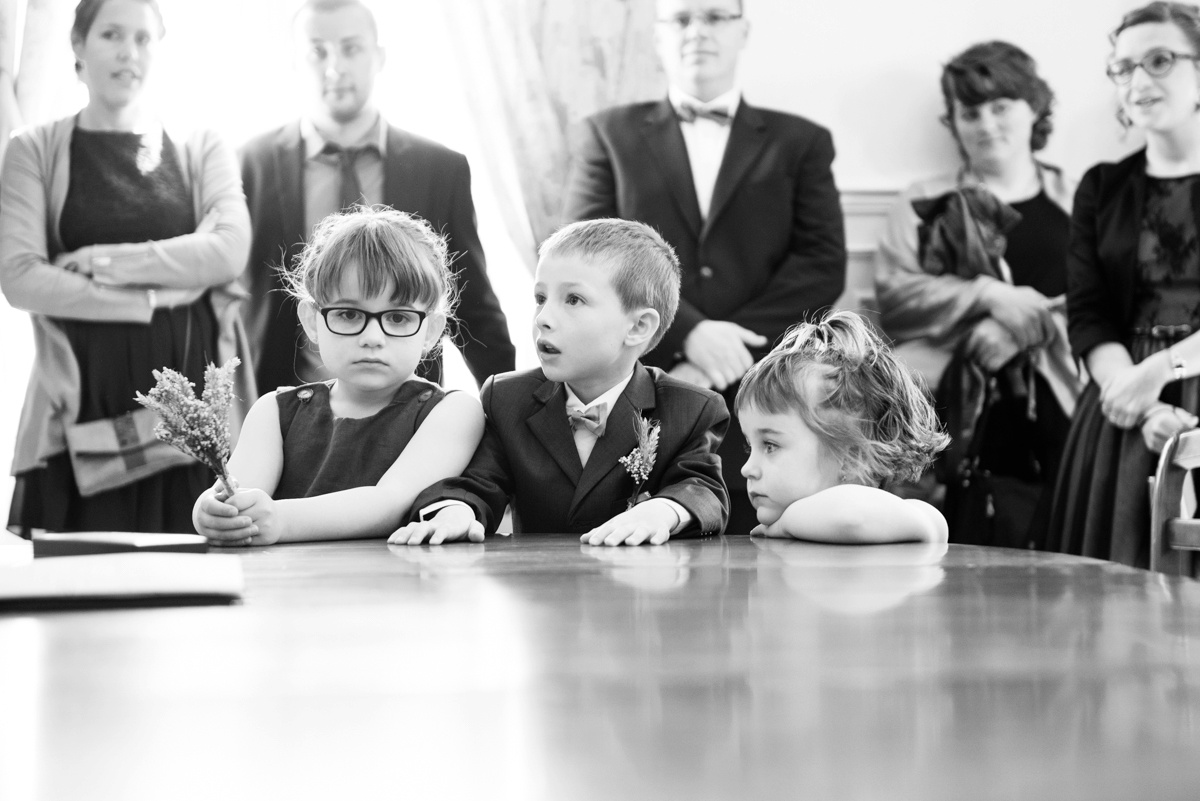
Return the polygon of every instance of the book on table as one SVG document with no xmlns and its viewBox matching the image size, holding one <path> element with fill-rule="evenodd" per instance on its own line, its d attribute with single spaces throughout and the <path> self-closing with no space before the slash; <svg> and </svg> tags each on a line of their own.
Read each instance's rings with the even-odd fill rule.
<svg viewBox="0 0 1200 801">
<path fill-rule="evenodd" d="M 206 553 L 209 549 L 207 538 L 197 534 L 167 533 L 150 533 L 115 531 L 91 531 L 85 532 L 50 533 L 34 532 L 32 540 L 34 558 L 103 553 L 131 552 L 173 552 Z"/>
<path fill-rule="evenodd" d="M 228 603 L 240 597 L 244 587 L 241 557 L 231 554 L 125 552 L 96 554 L 29 560 L 23 563 L 0 565 L 0 608 L 48 608 L 123 605 L 166 605 Z"/>
</svg>

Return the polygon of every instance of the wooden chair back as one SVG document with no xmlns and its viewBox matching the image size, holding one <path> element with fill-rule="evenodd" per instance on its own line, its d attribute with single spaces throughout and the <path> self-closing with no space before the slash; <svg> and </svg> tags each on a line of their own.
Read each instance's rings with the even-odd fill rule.
<svg viewBox="0 0 1200 801">
<path fill-rule="evenodd" d="M 1193 551 L 1200 551 L 1200 520 L 1192 518 L 1195 510 L 1189 510 L 1181 517 L 1185 484 L 1189 472 L 1200 467 L 1200 428 L 1178 433 L 1168 441 L 1162 452 L 1152 486 L 1151 503 L 1150 570 L 1175 574 L 1192 575 Z"/>
</svg>

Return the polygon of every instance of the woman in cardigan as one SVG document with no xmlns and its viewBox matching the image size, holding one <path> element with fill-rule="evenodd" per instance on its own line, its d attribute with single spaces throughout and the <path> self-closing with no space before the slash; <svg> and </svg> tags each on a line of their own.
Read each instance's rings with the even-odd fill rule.
<svg viewBox="0 0 1200 801">
<path fill-rule="evenodd" d="M 1058 170 L 1034 159 L 1050 135 L 1053 95 L 1030 56 L 1012 44 L 994 40 L 968 48 L 945 65 L 941 81 L 947 123 L 965 163 L 958 172 L 910 186 L 894 206 L 878 252 L 875 279 L 882 324 L 910 365 L 924 374 L 930 387 L 939 387 L 939 410 L 948 417 L 955 442 L 943 466 L 951 541 L 1025 547 L 1033 543 L 1037 519 L 1044 518 L 1050 495 L 1041 491 L 1053 479 L 1080 384 L 1066 344 L 1063 298 L 1066 286 L 1065 259 L 1073 183 Z M 954 478 L 964 456 L 977 457 L 980 469 L 969 488 Z"/>
<path fill-rule="evenodd" d="M 1195 426 L 1199 410 L 1196 376 L 1200 369 L 1200 283 L 1200 67 L 1200 8 L 1177 3 L 1155 2 L 1127 14 L 1112 36 L 1113 48 L 1107 71 L 1117 90 L 1120 121 L 1145 133 L 1146 147 L 1120 162 L 1100 164 L 1087 171 L 1076 196 L 1068 264 L 1069 337 L 1075 354 L 1086 362 L 1092 380 L 1082 398 L 1067 446 L 1049 529 L 1060 550 L 1146 567 L 1149 559 L 1149 506 L 1147 484 L 1165 440 L 1177 431 Z"/>
<path fill-rule="evenodd" d="M 210 133 L 175 139 L 165 132 L 147 103 L 143 87 L 151 72 L 164 25 L 155 0 L 81 0 L 71 34 L 78 75 L 88 88 L 89 102 L 76 116 L 28 130 L 10 142 L 0 177 L 0 286 L 11 305 L 31 313 L 35 328 L 36 359 L 17 436 L 14 469 L 16 485 L 9 521 L 11 530 L 80 530 L 191 531 L 190 504 L 210 483 L 201 465 L 149 457 L 137 446 L 150 438 L 129 414 L 138 408 L 133 395 L 154 386 L 152 370 L 171 366 L 201 385 L 205 365 L 243 351 L 236 306 L 241 294 L 233 282 L 244 268 L 249 244 L 249 222 L 233 153 Z M 85 451 L 104 448 L 105 431 L 113 444 L 101 481 L 79 461 Z M 243 382 L 236 394 L 249 401 L 255 394 Z"/>
</svg>

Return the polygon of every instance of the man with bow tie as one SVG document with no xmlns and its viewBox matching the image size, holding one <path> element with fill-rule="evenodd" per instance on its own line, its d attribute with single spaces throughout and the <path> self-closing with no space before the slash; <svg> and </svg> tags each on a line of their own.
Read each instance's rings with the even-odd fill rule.
<svg viewBox="0 0 1200 801">
<path fill-rule="evenodd" d="M 308 101 L 303 118 L 251 140 L 242 151 L 242 175 L 254 232 L 246 277 L 252 297 L 243 309 L 261 391 L 325 378 L 323 366 L 301 330 L 294 301 L 282 291 L 278 268 L 290 266 L 316 222 L 353 204 L 385 204 L 423 218 L 447 238 L 459 284 L 458 322 L 449 332 L 478 383 L 494 374 L 514 369 L 514 353 L 503 312 L 489 282 L 475 220 L 468 162 L 460 153 L 387 124 L 372 100 L 372 89 L 385 61 L 373 14 L 360 0 L 305 0 L 293 18 L 296 68 Z M 423 364 L 421 375 L 436 381 L 440 379 L 440 361 Z"/>
<path fill-rule="evenodd" d="M 737 62 L 750 30 L 740 0 L 658 0 L 655 41 L 669 84 L 666 100 L 616 107 L 587 118 L 571 172 L 565 207 L 566 220 L 618 217 L 650 223 L 675 248 L 683 269 L 682 299 L 677 317 L 661 345 L 644 360 L 681 378 L 724 392 L 730 409 L 742 375 L 792 326 L 835 302 L 845 286 L 844 222 L 831 169 L 834 151 L 829 131 L 801 117 L 747 105 L 737 84 Z M 727 533 L 748 533 L 757 521 L 740 474 L 746 444 L 738 425 L 732 425 L 720 452 L 733 506 Z"/>
</svg>

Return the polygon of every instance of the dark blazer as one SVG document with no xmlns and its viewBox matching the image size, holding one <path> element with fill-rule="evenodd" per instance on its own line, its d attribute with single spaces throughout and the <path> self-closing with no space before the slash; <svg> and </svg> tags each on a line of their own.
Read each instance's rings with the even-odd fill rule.
<svg viewBox="0 0 1200 801">
<path fill-rule="evenodd" d="M 477 230 L 470 186 L 470 172 L 466 157 L 437 143 L 390 126 L 387 133 L 383 202 L 397 209 L 420 216 L 447 237 L 460 292 L 458 324 L 449 331 L 462 350 L 468 367 L 479 383 L 491 375 L 513 369 L 515 354 L 501 307 L 491 287 Z M 297 383 L 295 368 L 296 349 L 300 332 L 295 303 L 282 292 L 276 267 L 290 264 L 303 247 L 306 234 L 303 170 L 304 150 L 298 121 L 248 141 L 241 153 L 243 183 L 253 227 L 253 237 L 245 279 L 252 296 L 242 311 L 252 338 L 265 331 L 253 344 L 259 391 Z M 440 360 L 427 360 L 419 374 L 440 381 Z"/>
<path fill-rule="evenodd" d="M 1138 246 L 1146 186 L 1146 151 L 1140 150 L 1119 162 L 1098 164 L 1087 171 L 1079 185 L 1074 201 L 1067 265 L 1068 288 L 1067 293 L 1068 331 L 1073 353 L 1083 359 L 1095 346 L 1107 342 L 1118 342 L 1129 346 L 1137 279 Z M 1200 210 L 1200 183 L 1194 186 L 1193 207 Z"/>
<path fill-rule="evenodd" d="M 667 376 L 662 371 L 637 364 L 632 378 L 608 416 L 605 434 L 598 439 L 586 465 L 582 467 L 566 413 L 564 384 L 548 380 L 540 369 L 505 374 L 489 379 L 482 389 L 481 400 L 487 419 L 485 435 L 463 476 L 442 481 L 424 490 L 413 504 L 413 515 L 438 500 L 455 499 L 469 504 L 489 535 L 494 532 L 511 497 L 514 511 L 514 529 L 519 533 L 586 533 L 623 511 L 636 486 L 618 459 L 629 454 L 636 446 L 635 418 L 641 414 L 662 423 L 656 461 L 643 491 L 676 501 L 690 512 L 694 520 L 686 533 L 708 535 L 722 532 L 728 515 L 728 499 L 716 450 L 728 427 L 729 413 L 720 395 Z"/>
<path fill-rule="evenodd" d="M 660 345 L 644 357 L 646 363 L 668 369 L 682 358 L 684 338 L 703 319 L 729 320 L 777 341 L 789 326 L 834 303 L 844 289 L 846 260 L 843 218 L 831 168 L 834 150 L 829 131 L 799 116 L 739 104 L 714 190 L 708 218 L 702 223 L 685 143 L 671 104 L 665 100 L 612 108 L 587 119 L 569 181 L 564 213 L 568 220 L 616 217 L 641 221 L 655 227 L 675 249 L 683 267 L 682 298 L 676 319 Z"/>
</svg>

